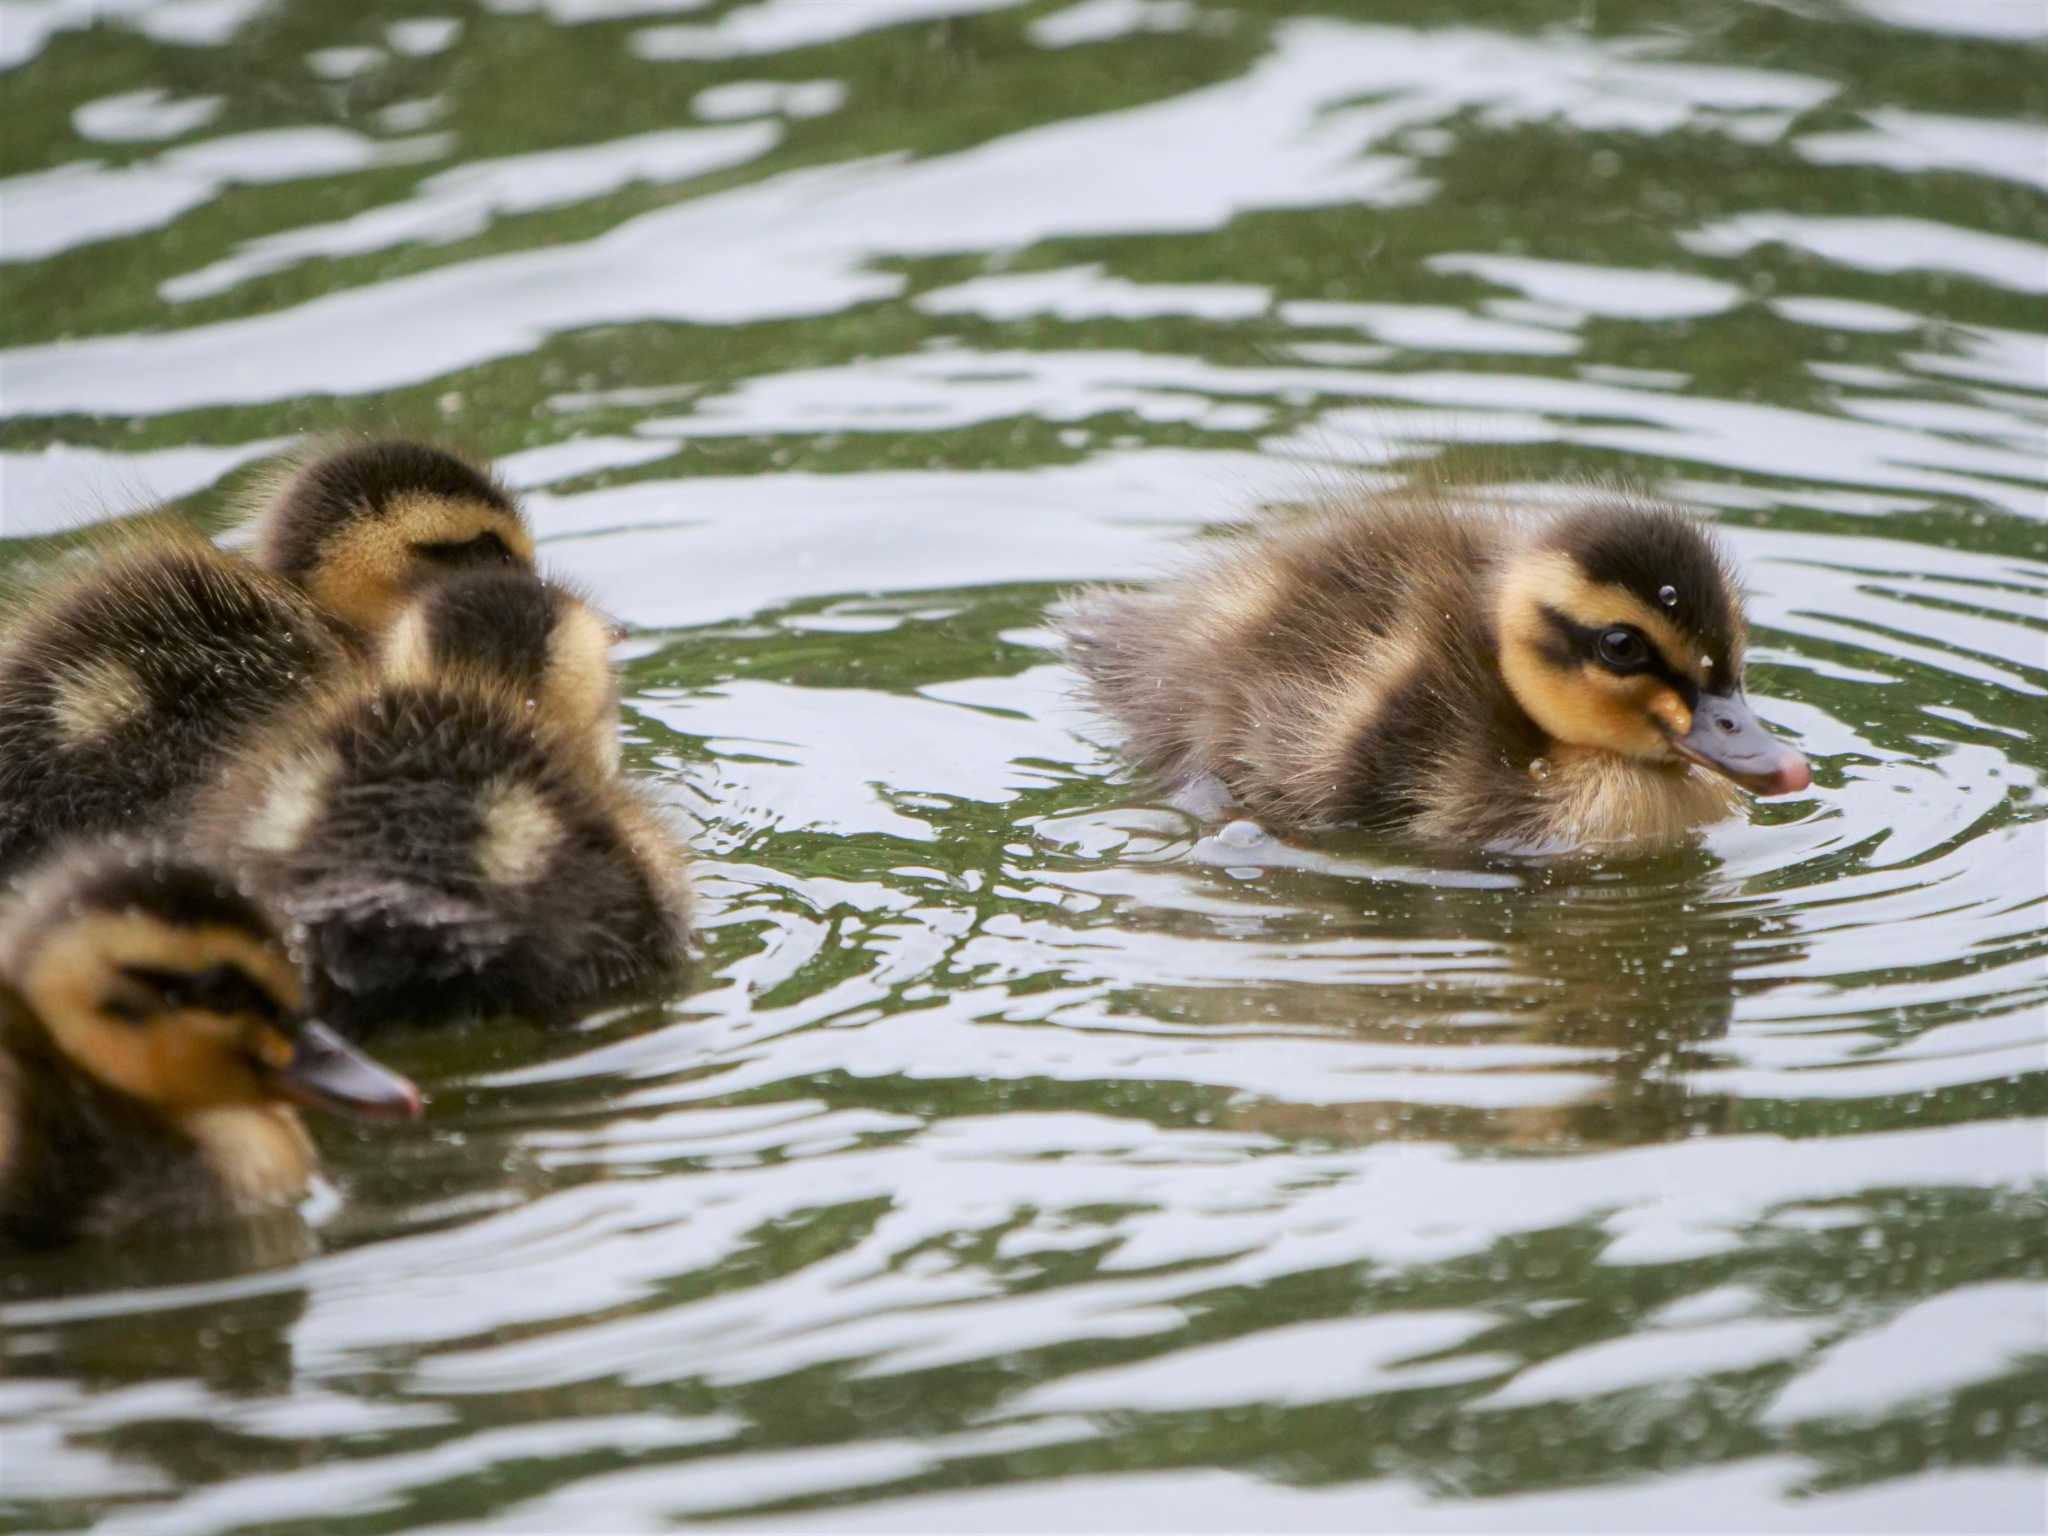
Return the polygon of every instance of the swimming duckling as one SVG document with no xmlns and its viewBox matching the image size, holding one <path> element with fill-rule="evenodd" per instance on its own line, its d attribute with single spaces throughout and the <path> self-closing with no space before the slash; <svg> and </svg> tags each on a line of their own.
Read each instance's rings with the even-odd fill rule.
<svg viewBox="0 0 2048 1536">
<path fill-rule="evenodd" d="M 1666 506 L 1614 494 L 1590 494 L 1557 509 L 1522 513 L 1420 494 L 1341 498 L 1261 529 L 1157 592 L 1085 592 L 1065 625 L 1072 655 L 1101 706 L 1128 729 L 1132 756 L 1176 788 L 1213 774 L 1250 814 L 1277 831 L 1357 823 L 1446 845 L 1544 848 L 1673 838 L 1734 809 L 1736 784 L 1765 796 L 1798 792 L 1811 780 L 1805 758 L 1764 730 L 1742 694 L 1745 628 L 1739 593 L 1723 553 L 1701 524 Z"/>
<path fill-rule="evenodd" d="M 225 742 L 345 665 L 347 651 L 311 602 L 292 585 L 219 550 L 187 524 L 165 515 L 92 541 L 90 559 L 14 600 L 19 613 L 0 637 L 0 878 L 68 836 L 111 831 L 171 809 L 204 778 Z"/>
<path fill-rule="evenodd" d="M 418 1090 L 302 1016 L 299 972 L 263 909 L 216 871 L 140 844 L 115 840 L 60 854 L 25 879 L 0 928 L 0 1249 L 44 1246 L 140 1229 L 197 1226 L 292 1204 L 305 1195 L 316 1159 L 294 1103 L 392 1119 L 418 1116 Z"/>
<path fill-rule="evenodd" d="M 691 937 L 681 846 L 630 787 L 593 763 L 586 741 L 527 707 L 527 694 L 499 682 L 457 674 L 345 687 L 251 739 L 230 772 L 199 801 L 194 822 L 199 845 L 238 867 L 304 931 L 320 1015 L 349 1033 L 400 1020 L 430 1021 L 511 1014 L 550 1017 L 608 991 L 676 969 Z"/>
<path fill-rule="evenodd" d="M 459 572 L 425 586 L 402 607 L 379 641 L 378 666 L 386 680 L 413 684 L 455 674 L 498 680 L 529 699 L 538 714 L 586 744 L 600 773 L 615 774 L 621 761 L 617 681 L 609 658 L 610 647 L 622 634 L 617 626 L 567 588 L 515 568 L 495 567 Z"/>
<path fill-rule="evenodd" d="M 257 563 L 297 584 L 363 644 L 387 625 L 406 596 L 423 582 L 457 568 L 509 566 L 532 569 L 534 538 L 510 492 L 486 471 L 445 450 L 407 439 L 372 439 L 322 445 L 288 459 L 259 486 L 251 519 L 252 554 Z"/>
</svg>

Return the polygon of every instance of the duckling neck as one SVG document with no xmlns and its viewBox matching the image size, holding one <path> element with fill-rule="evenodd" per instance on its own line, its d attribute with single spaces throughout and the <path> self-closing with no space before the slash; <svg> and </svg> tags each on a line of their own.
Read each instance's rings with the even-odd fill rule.
<svg viewBox="0 0 2048 1536">
<path fill-rule="evenodd" d="M 1727 780 L 1681 763 L 1668 764 L 1633 758 L 1590 747 L 1555 742 L 1543 758 L 1530 766 L 1530 780 L 1541 808 L 1542 841 L 1573 844 L 1670 841 L 1731 813 L 1737 796 Z"/>
<path fill-rule="evenodd" d="M 235 1106 L 170 1117 L 102 1084 L 61 1057 L 36 1031 L 11 1026 L 0 1033 L 0 1246 L 40 1247 L 136 1227 L 201 1224 L 293 1203 L 306 1193 L 314 1163 L 312 1147 L 294 1112 L 280 1106 Z"/>
<path fill-rule="evenodd" d="M 291 1204 L 306 1195 L 316 1159 L 310 1139 L 295 1111 L 281 1104 L 217 1108 L 184 1116 L 177 1121 L 177 1129 L 194 1143 L 236 1212 L 250 1212 Z"/>
</svg>

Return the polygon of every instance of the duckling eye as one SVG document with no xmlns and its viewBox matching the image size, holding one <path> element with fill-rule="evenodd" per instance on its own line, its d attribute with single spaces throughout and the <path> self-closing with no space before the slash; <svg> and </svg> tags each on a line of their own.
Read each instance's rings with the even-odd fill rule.
<svg viewBox="0 0 2048 1536">
<path fill-rule="evenodd" d="M 1639 633 L 1627 627 L 1617 627 L 1602 633 L 1598 643 L 1599 659 L 1609 668 L 1619 671 L 1635 670 L 1646 664 L 1649 658 L 1647 643 Z"/>
</svg>

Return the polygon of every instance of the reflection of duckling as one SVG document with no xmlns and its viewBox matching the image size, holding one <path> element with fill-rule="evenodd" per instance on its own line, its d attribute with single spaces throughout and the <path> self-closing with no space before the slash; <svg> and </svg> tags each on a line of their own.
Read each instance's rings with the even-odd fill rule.
<svg viewBox="0 0 2048 1536">
<path fill-rule="evenodd" d="M 24 611 L 0 639 L 0 875 L 67 835 L 110 831 L 155 813 L 195 788 L 228 738 L 276 710 L 342 664 L 346 653 L 313 605 L 291 585 L 223 553 L 176 519 L 162 518 L 112 538 L 99 559 L 20 599 Z"/>
<path fill-rule="evenodd" d="M 536 712 L 573 738 L 586 740 L 601 771 L 615 774 L 620 760 L 618 692 L 608 654 L 616 628 L 569 590 L 516 569 L 494 568 L 461 572 L 425 587 L 401 609 L 379 642 L 379 667 L 389 681 L 416 684 L 451 675 L 498 679 L 533 702 Z"/>
<path fill-rule="evenodd" d="M 232 769 L 201 799 L 195 822 L 200 843 L 236 863 L 306 931 L 319 1011 L 342 1029 L 359 1030 L 390 1020 L 514 1014 L 547 1015 L 678 966 L 689 938 L 688 903 L 678 844 L 628 786 L 592 763 L 586 741 L 531 709 L 519 690 L 459 676 L 344 687 L 249 742 Z"/>
<path fill-rule="evenodd" d="M 1529 517 L 1425 496 L 1374 498 L 1324 505 L 1303 523 L 1274 526 L 1157 593 L 1085 593 L 1067 627 L 1073 654 L 1100 704 L 1128 728 L 1133 756 L 1176 785 L 1214 774 L 1250 812 L 1278 830 L 1361 822 L 1448 845 L 1556 845 L 1674 837 L 1733 808 L 1731 781 L 1764 795 L 1797 792 L 1810 782 L 1805 759 L 1763 729 L 1742 696 L 1744 624 L 1736 586 L 1712 537 L 1685 515 L 1655 504 L 1604 494 Z"/>
<path fill-rule="evenodd" d="M 414 1117 L 420 1105 L 413 1085 L 360 1055 L 322 1027 L 301 1020 L 298 971 L 260 908 L 216 873 L 135 844 L 113 842 L 59 858 L 26 880 L 0 932 L 0 1246 L 42 1246 L 139 1227 L 199 1225 L 290 1204 L 304 1195 L 315 1162 L 312 1147 L 290 1103 L 295 1102 L 386 1117 Z"/>
<path fill-rule="evenodd" d="M 303 587 L 324 610 L 362 636 L 381 630 L 410 590 L 437 573 L 466 566 L 533 566 L 534 540 L 509 492 L 485 471 L 441 449 L 403 439 L 378 439 L 330 445 L 289 461 L 262 487 L 252 526 L 256 562 Z"/>
</svg>

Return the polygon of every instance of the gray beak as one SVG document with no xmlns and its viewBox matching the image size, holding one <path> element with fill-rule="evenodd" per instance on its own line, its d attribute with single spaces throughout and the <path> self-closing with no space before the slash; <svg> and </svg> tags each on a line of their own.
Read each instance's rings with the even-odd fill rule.
<svg viewBox="0 0 2048 1536">
<path fill-rule="evenodd" d="M 1671 740 L 1682 757 L 1718 772 L 1752 792 L 1766 796 L 1798 793 L 1812 782 L 1808 762 L 1798 750 L 1770 734 L 1754 714 L 1741 693 L 1700 696 L 1690 731 Z"/>
</svg>

